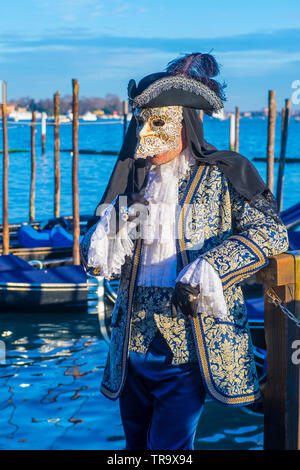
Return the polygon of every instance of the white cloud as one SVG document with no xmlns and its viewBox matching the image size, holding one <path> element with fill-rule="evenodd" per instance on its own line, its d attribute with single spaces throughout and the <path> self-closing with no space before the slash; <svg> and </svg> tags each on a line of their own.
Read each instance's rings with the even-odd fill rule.
<svg viewBox="0 0 300 470">
<path fill-rule="evenodd" d="M 122 13 L 123 11 L 127 11 L 130 7 L 130 5 L 125 3 L 124 4 L 117 7 L 116 7 L 114 11 L 117 13 Z"/>
<path fill-rule="evenodd" d="M 236 76 L 257 76 L 271 71 L 281 69 L 291 62 L 300 61 L 300 52 L 285 52 L 287 51 L 280 52 L 277 50 L 248 50 L 246 51 L 234 51 L 224 52 L 218 56 L 218 59 L 226 71 L 226 74 L 231 71 Z"/>
<path fill-rule="evenodd" d="M 25 46 L 27 45 L 12 47 L 7 47 L 0 44 L 0 52 L 7 54 L 11 53 L 15 54 L 22 53 L 26 53 L 45 51 L 69 51 L 77 49 L 73 46 L 57 45 L 47 45 Z"/>
<path fill-rule="evenodd" d="M 98 0 L 43 0 L 43 2 L 36 0 L 36 8 L 40 10 L 42 13 L 46 12 L 58 15 L 59 18 L 63 20 L 67 23 L 72 23 L 80 19 L 91 18 L 96 16 L 100 16 L 104 7 L 102 3 Z"/>
</svg>

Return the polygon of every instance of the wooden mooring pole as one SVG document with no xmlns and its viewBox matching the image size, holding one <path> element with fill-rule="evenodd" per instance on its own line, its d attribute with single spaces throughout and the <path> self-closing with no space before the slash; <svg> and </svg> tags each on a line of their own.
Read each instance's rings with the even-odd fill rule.
<svg viewBox="0 0 300 470">
<path fill-rule="evenodd" d="M 42 148 L 42 154 L 45 155 L 46 137 L 46 113 L 44 112 L 42 113 L 41 124 L 41 130 Z"/>
<path fill-rule="evenodd" d="M 235 114 L 231 114 L 230 117 L 230 143 L 229 147 L 231 151 L 234 151 L 235 145 Z"/>
<path fill-rule="evenodd" d="M 34 222 L 35 216 L 35 194 L 36 172 L 36 166 L 35 145 L 35 141 L 36 119 L 36 113 L 35 110 L 32 114 L 31 129 L 31 172 L 30 195 L 30 199 L 29 220 L 30 222 Z"/>
<path fill-rule="evenodd" d="M 79 110 L 79 102 L 78 98 L 79 90 L 79 84 L 77 79 L 72 79 L 73 95 L 72 109 L 73 115 L 73 154 L 72 177 L 73 208 L 73 265 L 80 265 L 79 239 L 80 233 L 79 208 L 78 176 L 78 142 Z"/>
<path fill-rule="evenodd" d="M 300 390 L 300 328 L 278 305 L 270 302 L 269 293 L 274 294 L 280 298 L 283 305 L 294 315 L 296 319 L 300 320 L 300 251 L 292 251 L 270 258 L 268 266 L 257 273 L 256 280 L 264 284 L 265 290 L 265 301 L 264 322 L 265 336 L 267 351 L 267 379 L 264 390 L 264 450 L 300 450 L 300 408 L 299 404 Z"/>
<path fill-rule="evenodd" d="M 3 211 L 3 231 L 2 236 L 3 240 L 3 244 L 2 255 L 9 255 L 9 232 L 8 209 L 8 176 L 9 162 L 8 143 L 7 120 L 7 85 L 4 80 L 2 83 L 2 100 L 0 99 L 2 114 L 3 143 L 3 193 L 2 197 Z"/>
<path fill-rule="evenodd" d="M 235 152 L 239 152 L 239 125 L 240 117 L 239 108 L 240 107 L 236 106 L 235 111 L 235 148 Z"/>
<path fill-rule="evenodd" d="M 269 90 L 268 99 L 268 127 L 267 150 L 267 184 L 272 193 L 274 192 L 274 155 L 275 137 L 276 115 L 276 94 L 275 90 Z"/>
<path fill-rule="evenodd" d="M 123 104 L 123 138 L 124 140 L 127 131 L 127 127 L 128 109 L 128 101 L 123 101 L 122 106 Z"/>
<path fill-rule="evenodd" d="M 286 149 L 288 133 L 288 129 L 289 121 L 291 106 L 291 99 L 285 99 L 285 109 L 283 115 L 283 119 L 281 143 L 281 148 L 279 166 L 277 184 L 276 198 L 278 210 L 280 211 L 282 210 L 283 194 L 284 174 L 284 170 L 286 157 Z"/>
<path fill-rule="evenodd" d="M 285 109 L 286 111 L 285 107 L 282 108 L 281 117 L 281 140 L 282 138 L 284 129 L 285 113 Z"/>
<path fill-rule="evenodd" d="M 60 182 L 61 184 L 60 177 L 60 146 L 59 123 L 60 108 L 59 95 L 58 90 L 54 95 L 54 176 L 55 182 L 54 205 L 54 217 L 60 217 Z"/>
</svg>

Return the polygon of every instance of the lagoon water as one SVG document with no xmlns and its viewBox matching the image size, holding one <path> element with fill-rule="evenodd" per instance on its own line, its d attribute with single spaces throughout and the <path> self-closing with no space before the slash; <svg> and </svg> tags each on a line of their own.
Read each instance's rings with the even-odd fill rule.
<svg viewBox="0 0 300 470">
<path fill-rule="evenodd" d="M 58 311 L 46 314 L 13 314 L 1 311 L 0 319 L 0 449 L 123 449 L 125 444 L 117 403 L 107 399 L 98 391 L 107 351 L 107 345 L 100 335 L 97 315 L 66 314 Z M 195 442 L 195 449 L 263 449 L 263 416 L 250 413 L 242 408 L 225 407 L 208 398 L 198 426 Z M 102 195 L 117 157 L 109 156 L 79 154 L 79 194 L 80 214 L 91 214 Z M 53 159 L 53 126 L 47 125 L 46 155 L 42 156 L 40 138 L 40 124 L 38 124 L 36 138 L 37 179 L 36 190 L 36 220 L 44 220 L 53 217 L 54 192 Z M 10 154 L 9 179 L 9 222 L 28 221 L 29 206 L 30 152 Z M 92 123 L 81 122 L 79 129 L 79 149 L 118 150 L 121 144 L 123 131 L 122 124 L 118 122 L 100 122 Z M 267 119 L 240 119 L 240 153 L 250 159 L 266 155 Z M 72 158 L 69 152 L 61 152 L 61 215 L 72 215 L 72 195 L 71 180 Z M 284 188 L 284 209 L 300 201 L 300 164 L 287 164 Z M 205 119 L 204 127 L 206 139 L 220 149 L 228 149 L 229 121 Z M 30 128 L 28 123 L 11 123 L 8 131 L 9 149 L 30 149 Z M 287 157 L 300 157 L 300 123 L 291 118 L 287 151 Z M 70 149 L 72 145 L 72 124 L 63 124 L 61 128 L 61 149 Z M 280 151 L 280 120 L 278 119 L 276 133 L 276 157 Z M 266 163 L 255 163 L 264 180 L 266 173 Z M 275 182 L 279 165 L 275 164 Z M 6 354 L 4 360 L 1 355 L 4 349 Z"/>
</svg>

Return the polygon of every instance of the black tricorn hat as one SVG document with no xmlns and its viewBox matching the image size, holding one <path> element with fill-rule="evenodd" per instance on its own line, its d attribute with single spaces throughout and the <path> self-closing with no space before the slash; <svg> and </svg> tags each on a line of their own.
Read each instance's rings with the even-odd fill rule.
<svg viewBox="0 0 300 470">
<path fill-rule="evenodd" d="M 128 93 L 129 101 L 133 109 L 140 108 L 170 106 L 182 106 L 197 109 L 202 109 L 206 113 L 210 115 L 223 109 L 223 103 L 226 99 L 223 89 L 227 86 L 221 84 L 211 78 L 219 73 L 219 66 L 213 56 L 209 54 L 193 53 L 173 61 L 169 63 L 165 72 L 154 73 L 146 76 L 141 80 L 137 87 L 134 79 L 130 80 L 128 87 Z"/>
</svg>

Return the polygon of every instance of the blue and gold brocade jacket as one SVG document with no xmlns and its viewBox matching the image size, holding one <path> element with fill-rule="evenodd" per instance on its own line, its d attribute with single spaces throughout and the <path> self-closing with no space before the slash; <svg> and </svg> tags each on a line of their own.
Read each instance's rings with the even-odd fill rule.
<svg viewBox="0 0 300 470">
<path fill-rule="evenodd" d="M 268 264 L 268 257 L 288 250 L 288 238 L 285 226 L 273 215 L 271 205 L 269 214 L 260 210 L 260 205 L 266 207 L 265 198 L 257 198 L 255 206 L 249 204 L 245 198 L 238 194 L 218 167 L 214 165 L 200 165 L 194 164 L 179 181 L 179 200 L 181 208 L 177 218 L 177 273 L 187 264 L 200 257 L 208 261 L 216 271 L 221 279 L 228 312 L 227 320 L 220 320 L 205 312 L 201 312 L 198 317 L 191 320 L 194 339 L 201 374 L 207 391 L 211 397 L 223 404 L 231 406 L 243 406 L 257 401 L 260 397 L 260 392 L 243 294 L 240 285 L 242 281 Z M 122 269 L 117 298 L 112 315 L 112 329 L 110 346 L 101 386 L 101 390 L 104 395 L 113 400 L 120 396 L 126 377 L 133 305 L 142 244 L 142 239 L 137 239 L 132 255 L 127 257 Z M 86 234 L 81 244 L 81 257 L 83 265 L 89 274 L 98 276 L 99 270 L 87 266 L 87 256 L 90 240 L 96 226 L 92 226 Z"/>
</svg>

